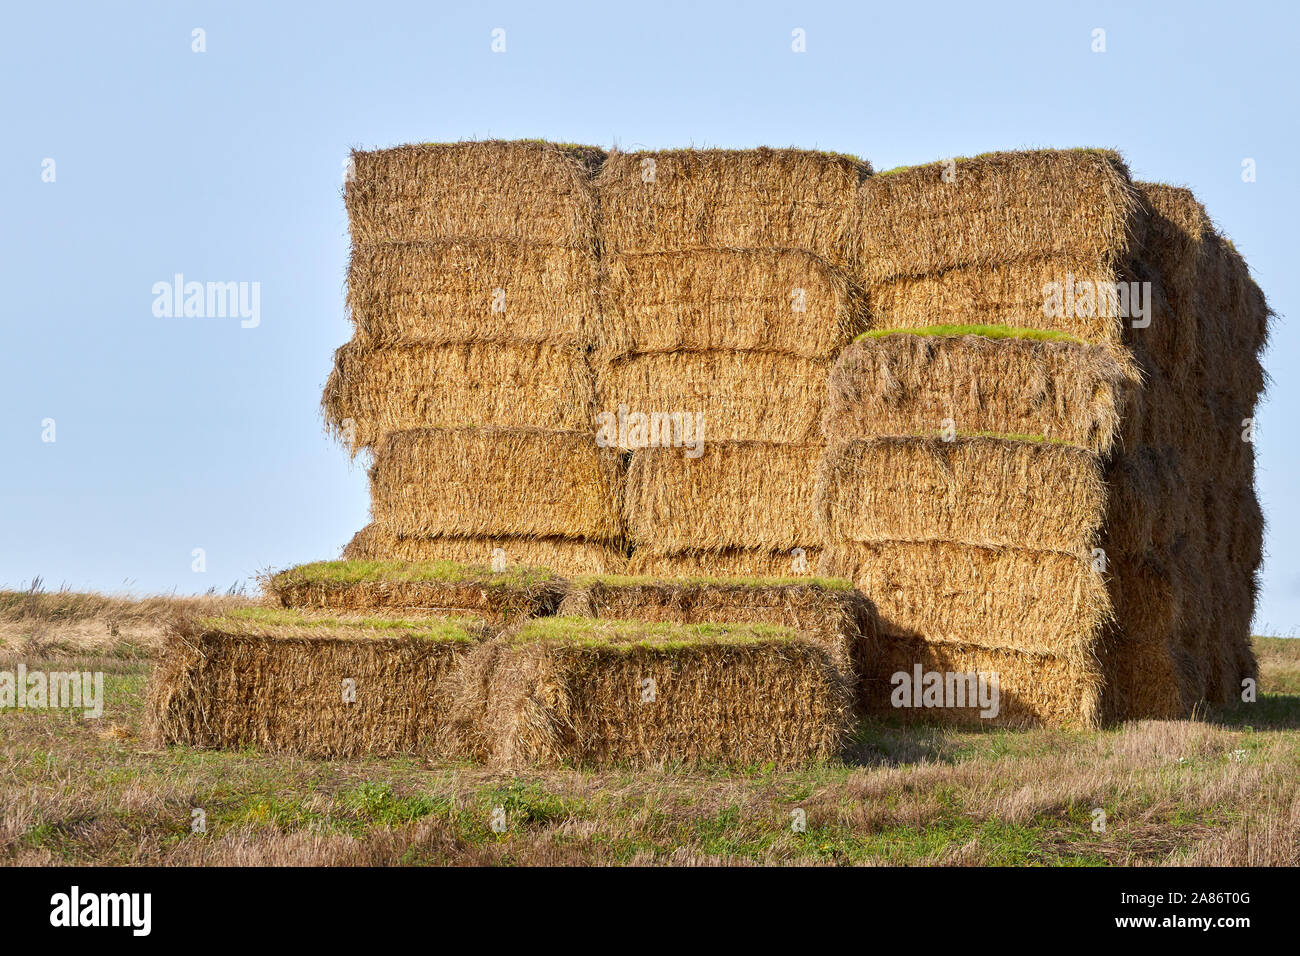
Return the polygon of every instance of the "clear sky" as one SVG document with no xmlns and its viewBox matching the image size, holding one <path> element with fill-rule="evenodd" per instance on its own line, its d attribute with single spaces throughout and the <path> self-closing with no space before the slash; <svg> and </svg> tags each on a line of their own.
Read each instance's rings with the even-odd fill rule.
<svg viewBox="0 0 1300 956">
<path fill-rule="evenodd" d="M 1270 527 L 1257 630 L 1285 634 L 1300 629 L 1300 455 L 1290 432 L 1300 396 L 1296 330 L 1285 320 L 1300 304 L 1295 262 L 1300 205 L 1295 3 L 1057 3 L 537 3 L 367 3 L 9 3 L 0 32 L 0 269 L 4 334 L 0 346 L 0 586 L 17 586 L 40 574 L 49 586 L 190 592 L 227 587 L 265 568 L 332 556 L 368 518 L 365 473 L 324 437 L 317 408 L 333 350 L 350 336 L 342 305 L 348 241 L 340 188 L 346 150 L 414 141 L 533 137 L 631 148 L 793 146 L 858 153 L 880 169 L 996 149 L 1090 145 L 1119 147 L 1136 177 L 1189 185 L 1246 257 L 1279 316 L 1266 362 L 1274 383 L 1258 414 L 1258 487 Z M 167 318 L 154 315 L 155 285 L 181 274 L 188 280 L 260 283 L 259 325 L 244 329 L 239 318 Z M 1255 159 L 1257 181 L 1242 182 L 1243 159 Z M 806 31 L 806 53 L 792 51 L 793 30 Z M 495 28 L 505 30 L 505 52 L 492 52 Z M 1093 52 L 1095 29 L 1105 30 L 1105 53 Z M 194 572 L 194 548 L 204 549 L 206 571 Z M 193 52 L 195 28 L 204 30 L 205 52 Z"/>
</svg>

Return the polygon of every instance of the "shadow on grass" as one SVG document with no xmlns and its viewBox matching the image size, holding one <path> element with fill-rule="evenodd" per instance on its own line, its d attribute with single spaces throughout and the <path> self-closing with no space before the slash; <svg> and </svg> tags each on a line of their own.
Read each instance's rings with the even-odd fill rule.
<svg viewBox="0 0 1300 956">
<path fill-rule="evenodd" d="M 936 762 L 950 762 L 954 759 L 953 744 L 942 727 L 913 723 L 896 722 L 875 718 L 862 719 L 839 757 L 846 765 L 862 767 L 897 766 L 925 761 Z"/>
<path fill-rule="evenodd" d="M 1248 726 L 1257 729 L 1300 729 L 1300 695 L 1288 694 L 1262 694 L 1255 703 L 1239 703 L 1206 715 L 1207 722 L 1218 725 L 1239 728 Z"/>
</svg>

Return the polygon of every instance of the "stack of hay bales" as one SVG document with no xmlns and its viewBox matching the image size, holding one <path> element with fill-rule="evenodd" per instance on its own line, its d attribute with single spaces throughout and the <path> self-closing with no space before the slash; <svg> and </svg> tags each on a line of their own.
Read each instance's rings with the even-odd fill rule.
<svg viewBox="0 0 1300 956">
<path fill-rule="evenodd" d="M 421 145 L 354 154 L 345 196 L 353 242 L 347 298 L 356 335 L 339 350 L 322 400 L 327 424 L 353 448 L 372 451 L 372 523 L 355 537 L 345 553 L 356 558 L 423 558 L 486 562 L 495 551 L 511 563 L 539 564 L 575 572 L 619 569 L 625 557 L 621 512 L 622 464 L 615 452 L 598 449 L 590 434 L 595 389 L 587 356 L 596 314 L 595 200 L 590 178 L 605 154 L 592 148 L 524 141 Z"/>
<path fill-rule="evenodd" d="M 1258 516 L 1239 434 L 1262 385 L 1256 357 L 1268 318 L 1262 295 L 1185 196 L 1136 186 L 1119 156 L 1105 151 L 1077 150 L 998 154 L 877 175 L 862 185 L 852 252 L 869 297 L 872 329 L 841 354 L 832 372 L 816 507 L 827 541 L 820 570 L 854 580 L 876 603 L 882 632 L 881 652 L 865 681 L 867 701 L 888 711 L 894 673 L 996 671 L 1001 685 L 1001 720 L 1092 723 L 1105 719 L 1185 715 L 1199 702 L 1225 703 L 1254 671 L 1248 645 L 1250 583 L 1259 556 Z M 1150 284 L 1140 311 L 1127 303 L 1133 282 Z M 1224 534 L 1232 521 L 1250 527 L 1235 543 Z M 970 707 L 954 713 L 925 711 L 926 717 L 972 717 Z M 1218 356 L 1233 356 L 1211 369 L 1199 355 Z M 1222 597 L 1231 611 L 1212 610 Z"/>
<path fill-rule="evenodd" d="M 842 268 L 858 185 L 869 169 L 855 158 L 807 151 L 758 149 L 748 151 L 688 150 L 610 155 L 596 180 L 602 253 L 601 315 L 594 358 L 599 410 L 618 418 L 617 445 L 632 451 L 625 502 L 634 574 L 782 575 L 815 564 L 820 542 L 810 506 L 820 446 L 818 423 L 825 406 L 825 380 L 830 358 L 865 325 L 865 299 Z"/>
<path fill-rule="evenodd" d="M 150 692 L 151 735 L 160 743 L 210 747 L 256 746 L 319 757 L 406 753 L 481 760 L 495 766 L 730 763 L 792 765 L 835 756 L 854 726 L 854 658 L 868 643 L 870 604 L 846 582 L 788 581 L 713 583 L 593 576 L 567 581 L 549 573 L 516 568 L 503 573 L 445 562 L 317 562 L 273 575 L 263 583 L 277 606 L 181 622 L 168 644 Z"/>
</svg>

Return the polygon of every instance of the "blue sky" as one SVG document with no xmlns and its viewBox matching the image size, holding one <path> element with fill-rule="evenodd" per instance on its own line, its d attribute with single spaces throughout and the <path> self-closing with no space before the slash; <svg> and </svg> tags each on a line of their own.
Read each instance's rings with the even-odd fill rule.
<svg viewBox="0 0 1300 956">
<path fill-rule="evenodd" d="M 334 555 L 367 517 L 365 474 L 322 434 L 317 407 L 333 349 L 350 336 L 342 305 L 348 240 L 339 184 L 346 150 L 412 141 L 532 137 L 632 148 L 786 145 L 859 153 L 879 169 L 1008 147 L 1117 146 L 1137 177 L 1189 185 L 1246 257 L 1279 316 L 1266 362 L 1275 382 L 1258 415 L 1259 490 L 1270 525 L 1258 628 L 1284 634 L 1300 627 L 1300 505 L 1291 477 L 1300 463 L 1288 429 L 1297 407 L 1296 333 L 1286 319 L 1298 306 L 1294 229 L 1300 218 L 1294 5 L 943 3 L 923 4 L 799 3 L 479 4 L 452 11 L 434 3 L 168 3 L 8 5 L 0 38 L 4 134 L 0 157 L 3 348 L 0 352 L 0 586 L 15 586 L 41 574 L 51 586 L 190 592 L 226 587 L 264 568 Z M 182 273 L 187 279 L 260 283 L 260 325 L 243 329 L 239 320 L 155 317 L 153 285 Z M 1242 182 L 1242 159 L 1256 160 L 1257 182 Z M 791 52 L 793 29 L 806 31 L 806 53 Z M 493 29 L 505 29 L 506 52 L 491 52 Z M 1105 29 L 1106 52 L 1092 52 L 1094 28 Z M 194 28 L 205 30 L 206 52 L 192 52 Z M 54 419 L 56 442 L 42 441 L 43 420 Z M 206 571 L 193 571 L 194 548 L 205 550 Z M 54 159 L 54 182 L 42 181 L 45 159 Z"/>
</svg>

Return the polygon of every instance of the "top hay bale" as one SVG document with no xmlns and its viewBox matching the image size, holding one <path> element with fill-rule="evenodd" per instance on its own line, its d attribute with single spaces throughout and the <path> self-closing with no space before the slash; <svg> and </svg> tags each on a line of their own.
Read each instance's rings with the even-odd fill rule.
<svg viewBox="0 0 1300 956">
<path fill-rule="evenodd" d="M 920 276 L 965 266 L 979 266 L 1024 259 L 1055 258 L 1081 267 L 1120 262 L 1140 237 L 1139 201 L 1122 157 L 1109 150 L 1077 149 L 993 153 L 914 167 L 869 177 L 860 186 L 851 254 L 868 286 L 898 276 Z"/>
<path fill-rule="evenodd" d="M 871 171 L 867 164 L 853 157 L 805 150 L 760 148 L 753 150 L 680 150 L 610 154 L 595 182 L 601 208 L 600 227 L 604 252 L 622 254 L 657 253 L 716 248 L 802 249 L 832 261 L 843 261 L 858 183 Z"/>
<path fill-rule="evenodd" d="M 381 241 L 409 242 L 448 239 L 499 239 L 532 242 L 572 248 L 594 248 L 595 199 L 589 179 L 605 154 L 595 147 L 562 145 L 526 140 L 409 145 L 374 151 L 354 151 L 345 196 L 353 244 Z"/>
</svg>

